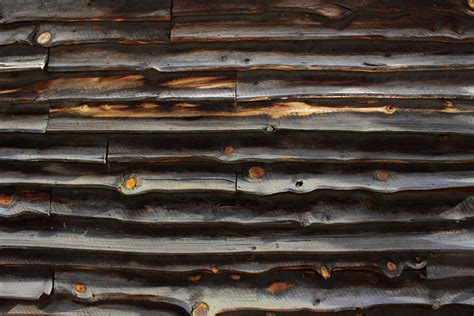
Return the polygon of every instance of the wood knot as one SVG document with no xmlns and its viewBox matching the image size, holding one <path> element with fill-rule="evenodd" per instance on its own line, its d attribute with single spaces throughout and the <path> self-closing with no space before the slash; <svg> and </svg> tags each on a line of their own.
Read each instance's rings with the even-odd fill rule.
<svg viewBox="0 0 474 316">
<path fill-rule="evenodd" d="M 74 290 L 79 293 L 83 293 L 87 291 L 87 286 L 85 284 L 81 283 L 77 283 L 76 285 L 75 283 Z"/>
<path fill-rule="evenodd" d="M 237 281 L 241 279 L 241 276 L 238 274 L 231 274 L 230 277 L 231 279 Z"/>
<path fill-rule="evenodd" d="M 395 107 L 392 105 L 386 105 L 385 108 L 385 112 L 388 114 L 393 114 L 395 111 Z"/>
<path fill-rule="evenodd" d="M 40 33 L 36 39 L 36 42 L 41 45 L 45 45 L 49 44 L 52 38 L 52 34 L 51 33 L 46 31 L 47 32 L 44 32 Z"/>
<path fill-rule="evenodd" d="M 397 269 L 397 265 L 394 262 L 388 261 L 386 265 L 388 270 L 393 272 L 394 271 L 398 270 Z"/>
<path fill-rule="evenodd" d="M 331 277 L 330 271 L 328 267 L 326 266 L 322 266 L 320 272 L 322 277 L 327 280 L 328 279 Z"/>
<path fill-rule="evenodd" d="M 13 196 L 4 194 L 0 194 L 0 205 L 8 205 L 12 203 L 13 201 Z"/>
<path fill-rule="evenodd" d="M 388 172 L 388 171 L 383 170 L 376 172 L 376 178 L 378 181 L 385 182 L 389 180 L 390 176 Z"/>
<path fill-rule="evenodd" d="M 209 307 L 206 303 L 203 302 L 198 304 L 193 308 L 192 315 L 193 316 L 206 316 L 208 315 Z"/>
<path fill-rule="evenodd" d="M 273 282 L 267 287 L 267 291 L 272 294 L 277 293 L 288 290 L 291 286 L 289 283 L 285 282 Z"/>
<path fill-rule="evenodd" d="M 224 149 L 224 153 L 227 155 L 232 155 L 230 154 L 234 153 L 234 147 L 233 147 L 229 145 L 230 146 L 226 146 Z"/>
<path fill-rule="evenodd" d="M 126 178 L 123 184 L 124 188 L 128 190 L 132 190 L 136 188 L 138 184 L 136 177 L 132 176 L 130 176 Z"/>
<path fill-rule="evenodd" d="M 265 174 L 265 170 L 262 167 L 258 166 L 253 166 L 248 170 L 248 174 L 251 179 L 258 179 L 262 178 Z"/>
</svg>

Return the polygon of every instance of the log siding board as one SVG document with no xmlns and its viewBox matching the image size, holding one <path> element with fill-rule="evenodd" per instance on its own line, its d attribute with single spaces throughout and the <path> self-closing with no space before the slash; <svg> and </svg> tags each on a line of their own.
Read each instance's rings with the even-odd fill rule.
<svg viewBox="0 0 474 316">
<path fill-rule="evenodd" d="M 139 278 L 130 279 L 124 276 L 110 274 L 106 275 L 87 272 L 67 271 L 56 273 L 55 291 L 63 294 L 72 296 L 79 301 L 91 302 L 117 298 L 142 299 L 176 305 L 190 312 L 201 302 L 205 302 L 210 315 L 215 315 L 227 311 L 250 310 L 262 310 L 289 311 L 301 308 L 312 311 L 338 311 L 354 308 L 365 308 L 380 305 L 401 304 L 421 304 L 431 306 L 439 306 L 453 302 L 469 305 L 473 304 L 471 295 L 461 295 L 472 292 L 472 288 L 468 286 L 463 288 L 446 282 L 436 283 L 419 282 L 403 283 L 392 282 L 391 286 L 384 288 L 374 287 L 366 284 L 371 277 L 354 276 L 362 283 L 357 285 L 343 277 L 337 279 L 329 283 L 340 286 L 332 288 L 327 288 L 303 278 L 302 274 L 292 273 L 281 273 L 279 279 L 268 277 L 261 280 L 241 281 L 238 285 L 215 287 L 207 282 L 192 286 L 184 284 L 167 284 L 165 280 L 158 279 L 154 280 Z M 90 285 L 89 290 L 83 293 L 71 292 L 72 285 L 77 282 L 81 280 Z M 107 285 L 103 285 L 103 277 L 106 277 Z M 362 293 L 356 296 L 348 293 Z M 380 281 L 376 277 L 374 282 Z"/>
<path fill-rule="evenodd" d="M 317 42 L 308 42 L 303 45 L 293 42 L 257 43 L 244 43 L 239 45 L 222 43 L 209 45 L 190 44 L 133 46 L 125 45 L 85 45 L 78 49 L 74 46 L 61 46 L 52 48 L 48 68 L 53 71 L 87 71 L 110 70 L 154 70 L 162 72 L 194 71 L 259 70 L 277 70 L 296 71 L 300 70 L 327 71 L 393 72 L 400 71 L 433 71 L 464 70 L 474 68 L 472 60 L 472 46 L 457 46 L 455 52 L 449 52 L 449 46 L 424 45 L 426 51 L 419 50 L 403 51 L 391 45 L 379 45 L 375 42 L 372 52 L 358 42 L 344 44 L 337 42 L 330 42 L 323 47 Z"/>
<path fill-rule="evenodd" d="M 0 6 L 0 23 L 8 23 L 24 21 L 42 21 L 42 20 L 55 21 L 133 21 L 137 20 L 142 21 L 146 20 L 159 21 L 170 21 L 171 0 L 143 0 L 138 3 L 130 0 L 118 0 L 113 1 L 109 0 L 80 1 L 70 0 L 50 0 L 42 1 L 30 0 L 19 2 L 15 0 L 3 0 Z"/>
</svg>

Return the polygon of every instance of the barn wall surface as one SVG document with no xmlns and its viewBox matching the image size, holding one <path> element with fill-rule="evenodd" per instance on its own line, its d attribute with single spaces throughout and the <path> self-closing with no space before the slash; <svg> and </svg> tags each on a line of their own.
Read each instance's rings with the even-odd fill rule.
<svg viewBox="0 0 474 316">
<path fill-rule="evenodd" d="M 470 0 L 330 0 L 206 0 L 0 0 L 0 314 L 35 314 L 208 316 L 215 315 L 473 315 L 474 309 L 474 2 Z"/>
</svg>

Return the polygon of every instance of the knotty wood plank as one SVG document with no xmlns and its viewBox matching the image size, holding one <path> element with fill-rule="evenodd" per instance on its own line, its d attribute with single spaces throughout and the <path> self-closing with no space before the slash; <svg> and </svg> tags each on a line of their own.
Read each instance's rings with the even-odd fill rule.
<svg viewBox="0 0 474 316">
<path fill-rule="evenodd" d="M 43 69 L 45 68 L 48 57 L 48 53 L 47 49 L 37 47 L 33 47 L 20 45 L 16 45 L 14 46 L 0 46 L 0 72 L 13 71 L 23 71 Z"/>
<path fill-rule="evenodd" d="M 187 133 L 182 135 L 171 134 L 149 135 L 111 135 L 109 143 L 108 160 L 116 162 L 137 162 L 202 161 L 224 163 L 265 162 L 289 162 L 293 161 L 308 162 L 334 162 L 343 163 L 372 162 L 419 163 L 468 163 L 474 161 L 474 140 L 469 136 L 454 135 L 450 136 L 446 135 L 442 136 L 415 134 L 405 135 L 385 133 L 340 133 L 281 132 L 269 134 L 244 133 L 233 135 L 210 133 L 196 135 Z M 321 116 L 315 119 L 314 127 L 322 123 Z M 302 120 L 295 117 L 295 123 Z M 335 114 L 332 118 L 335 126 Z M 272 113 L 269 108 L 268 113 Z"/>
<path fill-rule="evenodd" d="M 418 191 L 463 188 L 469 188 L 474 186 L 474 174 L 470 171 L 458 171 L 418 172 L 414 170 L 407 172 L 400 172 L 393 170 L 363 170 L 353 171 L 332 170 L 328 165 L 326 171 L 319 168 L 312 173 L 307 167 L 305 172 L 296 170 L 291 171 L 267 166 L 253 166 L 238 174 L 237 185 L 237 191 L 261 195 L 268 195 L 287 192 L 296 193 L 306 193 L 319 190 L 336 190 L 340 191 L 355 190 L 366 190 L 374 192 L 389 193 L 418 190 Z"/>
<path fill-rule="evenodd" d="M 137 45 L 155 43 L 165 43 L 169 42 L 169 23 L 148 21 L 146 22 L 98 22 L 81 22 L 59 23 L 36 22 L 33 24 L 17 24 L 7 25 L 0 28 L 0 45 L 21 44 L 25 44 L 48 47 L 59 45 L 72 44 L 102 43 L 129 44 Z M 51 36 L 49 40 L 44 42 L 37 39 L 47 31 Z"/>
<path fill-rule="evenodd" d="M 142 0 L 139 2 L 128 0 L 100 0 L 86 1 L 64 0 L 48 0 L 42 1 L 30 0 L 19 2 L 15 0 L 3 0 L 0 6 L 0 23 L 9 23 L 23 21 L 133 21 L 137 20 L 170 21 L 170 16 L 171 0 Z"/>
<path fill-rule="evenodd" d="M 248 120 L 245 115 L 240 114 L 233 102 L 225 101 L 217 102 L 205 101 L 197 102 L 190 100 L 192 102 L 135 102 L 131 103 L 117 102 L 102 103 L 98 102 L 92 103 L 78 103 L 70 105 L 51 105 L 48 131 L 55 132 L 68 132 L 73 130 L 83 132 L 122 132 L 127 133 L 131 131 L 147 133 L 154 132 L 180 132 L 241 131 L 250 130 L 263 131 L 266 122 L 260 123 Z M 195 90 L 196 98 L 200 97 L 201 90 Z"/>
<path fill-rule="evenodd" d="M 50 193 L 45 191 L 19 190 L 8 190 L 2 189 L 0 192 L 0 218 L 6 218 L 17 217 L 26 215 L 31 216 L 37 216 L 42 217 L 49 216 L 50 206 Z"/>
<path fill-rule="evenodd" d="M 221 273 L 243 277 L 277 271 L 308 271 L 323 280 L 322 269 L 326 269 L 333 276 L 345 271 L 369 271 L 377 273 L 389 278 L 398 278 L 406 271 L 423 269 L 435 258 L 446 258 L 449 254 L 436 253 L 423 255 L 419 253 L 376 253 L 321 255 L 316 254 L 295 256 L 290 253 L 286 254 L 281 253 L 275 256 L 223 254 L 191 256 L 185 255 L 178 256 L 172 255 L 151 256 L 134 254 L 133 259 L 127 254 L 91 252 L 39 250 L 29 249 L 25 250 L 3 249 L 0 258 L 0 263 L 4 265 L 15 266 L 25 269 L 32 267 L 53 267 L 61 269 L 69 269 L 74 268 L 92 270 L 155 273 L 166 274 L 173 273 L 186 274 L 188 280 L 195 280 L 200 277 L 205 277 L 210 274 Z M 396 265 L 396 270 L 388 270 L 387 265 L 388 260 Z"/>
<path fill-rule="evenodd" d="M 29 165 L 19 163 L 11 165 L 3 164 L 0 174 L 4 177 L 0 180 L 0 186 L 29 186 L 64 187 L 79 188 L 84 187 L 116 190 L 124 194 L 131 195 L 153 192 L 171 193 L 175 192 L 197 192 L 210 191 L 235 192 L 235 173 L 226 168 L 222 168 L 218 171 L 214 171 L 198 166 L 191 169 L 177 166 L 166 169 L 150 166 L 145 169 L 141 166 L 134 166 L 127 168 L 110 166 L 57 164 L 53 163 Z"/>
<path fill-rule="evenodd" d="M 65 135 L 29 135 L 7 134 L 1 136 L 0 143 L 0 161 L 16 161 L 31 162 L 38 161 L 61 162 L 69 162 L 106 163 L 106 158 L 108 139 L 107 135 L 94 135 L 88 136 L 71 134 Z"/>
<path fill-rule="evenodd" d="M 210 282 L 223 282 L 223 277 L 216 276 L 192 286 L 182 281 L 149 276 L 146 278 L 142 276 L 80 271 L 58 271 L 55 275 L 56 281 L 54 287 L 55 292 L 74 297 L 77 301 L 92 302 L 115 299 L 146 300 L 171 304 L 190 312 L 201 303 L 205 303 L 206 315 L 216 315 L 222 312 L 252 310 L 283 311 L 297 311 L 302 309 L 313 311 L 337 311 L 356 308 L 366 308 L 381 305 L 415 305 L 442 306 L 455 303 L 469 305 L 473 305 L 472 295 L 465 295 L 474 291 L 468 283 L 431 282 L 415 281 L 408 278 L 398 281 L 387 281 L 370 274 L 347 273 L 323 284 L 319 284 L 299 273 L 292 272 L 280 273 L 276 276 L 268 276 L 257 279 L 245 279 L 231 283 L 228 281 L 218 286 Z M 78 282 L 86 283 L 88 288 L 83 294 L 72 290 Z M 411 278 L 416 278 L 416 274 L 411 274 Z M 376 282 L 376 287 L 369 281 Z"/>
<path fill-rule="evenodd" d="M 184 74 L 161 74 L 139 73 L 111 73 L 101 74 L 97 73 L 85 74 L 49 74 L 41 72 L 39 73 L 30 73 L 0 74 L 3 86 L 0 90 L 0 102 L 25 102 L 68 101 L 79 101 L 84 102 L 98 100 L 108 101 L 127 100 L 131 101 L 147 99 L 170 100 L 233 100 L 235 96 L 235 75 L 223 73 L 213 74 L 202 73 Z"/>
<path fill-rule="evenodd" d="M 446 46 L 420 45 L 426 49 L 406 47 L 404 52 L 399 46 L 374 44 L 371 51 L 367 51 L 367 47 L 358 43 L 327 42 L 323 48 L 318 42 L 300 42 L 250 43 L 237 44 L 232 43 L 206 44 L 188 44 L 135 46 L 125 45 L 87 45 L 78 49 L 74 46 L 60 46 L 52 49 L 48 69 L 55 71 L 133 70 L 156 70 L 162 72 L 223 70 L 253 70 L 257 69 L 278 70 L 312 70 L 380 72 L 407 71 L 473 69 L 474 65 L 473 58 L 468 49 L 472 50 L 472 46 L 456 46 L 455 50 Z"/>
<path fill-rule="evenodd" d="M 381 74 L 356 74 L 292 72 L 273 72 L 251 73 L 242 72 L 238 74 L 237 93 L 237 99 L 243 101 L 275 100 L 286 99 L 329 98 L 384 98 L 407 99 L 473 99 L 473 88 L 471 74 L 467 72 L 445 72 L 436 74 L 428 73 L 411 73 L 397 74 L 392 76 Z"/>
<path fill-rule="evenodd" d="M 218 131 L 270 133 L 281 130 L 387 132 L 448 133 L 473 134 L 472 115 L 473 103 L 466 101 L 375 99 L 361 100 L 316 99 L 308 101 L 239 102 L 236 106 L 230 102 L 136 102 L 132 103 L 114 102 L 79 103 L 64 105 L 51 105 L 48 131 L 115 132 L 129 133 L 130 131 L 149 132 L 205 132 Z M 468 139 L 466 144 L 471 144 Z"/>
</svg>

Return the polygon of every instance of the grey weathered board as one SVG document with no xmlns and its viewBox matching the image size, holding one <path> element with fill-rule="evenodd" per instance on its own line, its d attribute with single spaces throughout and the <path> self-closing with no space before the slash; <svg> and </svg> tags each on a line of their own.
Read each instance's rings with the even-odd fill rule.
<svg viewBox="0 0 474 316">
<path fill-rule="evenodd" d="M 0 0 L 0 289 L 0 314 L 213 316 L 404 315 L 473 315 L 474 309 L 474 1 L 470 0 L 331 0 L 205 0 Z"/>
</svg>

